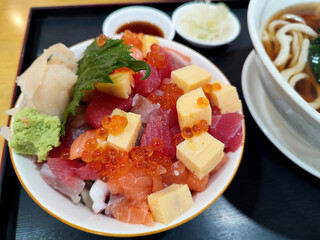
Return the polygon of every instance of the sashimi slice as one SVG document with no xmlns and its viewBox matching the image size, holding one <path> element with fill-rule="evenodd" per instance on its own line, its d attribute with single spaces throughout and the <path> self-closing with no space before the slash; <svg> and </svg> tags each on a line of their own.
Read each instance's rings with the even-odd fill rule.
<svg viewBox="0 0 320 240">
<path fill-rule="evenodd" d="M 145 97 L 147 97 L 148 94 L 153 92 L 157 90 L 159 87 L 161 83 L 161 78 L 160 78 L 156 67 L 155 67 L 151 65 L 150 64 L 151 72 L 148 78 L 144 80 L 141 80 L 145 74 L 146 71 L 145 70 L 141 70 L 140 72 L 133 75 L 135 80 L 135 86 L 133 90 L 134 94 L 139 94 Z"/>
<path fill-rule="evenodd" d="M 226 152 L 231 151 L 235 151 L 242 143 L 242 139 L 243 135 L 242 130 L 242 125 L 243 115 L 239 113 L 228 113 L 226 114 L 212 115 L 212 124 L 210 125 L 208 133 L 209 133 L 214 137 L 220 141 L 225 144 L 225 150 Z"/>
<path fill-rule="evenodd" d="M 160 153 L 171 158 L 175 156 L 176 149 L 173 145 L 173 136 L 171 132 L 170 131 L 168 124 L 164 121 L 163 121 L 161 116 L 159 116 L 151 115 L 148 121 L 146 129 L 141 138 L 140 145 L 141 147 L 146 146 L 151 146 L 152 141 L 156 138 L 158 138 L 162 140 L 164 144 L 164 148 L 163 149 Z"/>
<path fill-rule="evenodd" d="M 89 130 L 81 134 L 72 144 L 70 150 L 70 158 L 71 160 L 75 159 L 80 158 L 82 153 L 85 148 L 85 144 L 88 139 L 96 138 L 95 137 L 95 129 L 91 129 L 93 130 Z"/>
<path fill-rule="evenodd" d="M 65 135 L 63 138 L 62 136 L 60 140 L 60 144 L 59 146 L 52 149 L 49 153 L 49 157 L 52 158 L 59 158 L 61 155 L 61 151 L 65 149 L 66 148 L 70 148 L 73 142 L 73 139 L 71 129 L 69 125 L 67 125 L 65 129 L 66 134 Z"/>
<path fill-rule="evenodd" d="M 201 180 L 191 172 L 189 170 L 189 173 L 187 181 L 188 186 L 190 190 L 198 192 L 201 192 L 205 190 L 209 180 L 209 174 L 205 175 Z"/>
<path fill-rule="evenodd" d="M 181 161 L 175 161 L 168 169 L 167 167 L 167 172 L 162 175 L 162 179 L 165 184 L 170 185 L 174 183 L 179 184 L 186 184 L 188 179 L 189 174 L 188 171 L 184 165 Z"/>
<path fill-rule="evenodd" d="M 120 194 L 126 197 L 131 200 L 146 200 L 148 195 L 152 193 L 153 185 L 153 181 L 152 177 L 147 174 L 143 169 L 138 169 L 132 165 L 129 170 L 124 174 L 119 177 L 115 176 L 110 178 L 108 182 L 108 186 L 112 194 Z"/>
<path fill-rule="evenodd" d="M 68 160 L 60 158 L 48 158 L 47 163 L 53 174 L 64 184 L 70 188 L 75 189 L 78 187 L 79 183 L 79 179 L 74 176 L 74 171 L 82 166 L 82 165 L 79 161 L 75 160 Z"/>
<path fill-rule="evenodd" d="M 119 198 L 109 205 L 108 206 L 106 210 L 108 213 L 109 211 L 112 213 L 113 217 L 122 222 L 124 222 L 134 224 L 143 224 L 147 226 L 153 226 L 154 224 L 154 219 L 150 211 L 149 205 L 148 205 L 146 201 L 132 201 L 126 198 L 122 197 L 123 198 Z"/>
<path fill-rule="evenodd" d="M 141 115 L 141 119 L 142 123 L 147 123 L 148 120 L 151 113 L 156 110 L 160 108 L 160 105 L 158 104 L 153 104 L 146 98 L 138 94 L 134 97 L 135 99 L 135 101 L 132 110 L 131 108 L 131 112 Z"/>
<path fill-rule="evenodd" d="M 57 178 L 57 177 L 51 170 L 48 164 L 44 163 L 41 168 L 40 170 L 40 174 L 42 178 L 43 178 L 45 182 L 55 189 L 68 196 L 72 199 L 73 203 L 78 203 L 81 199 L 79 195 L 82 191 L 84 189 L 85 183 L 83 180 L 79 179 L 74 179 L 73 183 L 73 187 L 70 187 L 64 183 L 64 182 Z"/>
<path fill-rule="evenodd" d="M 86 165 L 75 170 L 74 174 L 78 177 L 83 180 L 94 180 L 98 178 L 99 171 L 92 169 L 88 163 L 87 165 Z"/>
<path fill-rule="evenodd" d="M 86 110 L 85 115 L 86 119 L 90 125 L 94 128 L 99 128 L 101 125 L 101 121 L 105 116 L 110 115 L 115 108 L 117 108 L 121 110 L 128 111 L 131 109 L 132 102 L 132 98 L 130 95 L 128 99 L 123 99 L 119 98 L 97 91 L 96 90 L 93 94 L 92 98 Z"/>
</svg>

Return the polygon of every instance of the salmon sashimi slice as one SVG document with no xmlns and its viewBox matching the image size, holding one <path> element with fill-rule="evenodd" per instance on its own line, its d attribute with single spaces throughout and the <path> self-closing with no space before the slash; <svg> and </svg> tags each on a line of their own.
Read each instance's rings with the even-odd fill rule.
<svg viewBox="0 0 320 240">
<path fill-rule="evenodd" d="M 124 196 L 130 200 L 146 200 L 148 195 L 156 191 L 163 189 L 164 187 L 161 176 L 152 177 L 146 173 L 145 169 L 139 169 L 133 166 L 131 166 L 129 170 L 124 174 L 120 176 L 116 176 L 112 177 L 108 180 L 108 186 L 112 194 L 120 194 Z"/>
<path fill-rule="evenodd" d="M 210 172 L 210 176 L 211 176 L 218 172 L 228 161 L 229 160 L 229 156 L 226 154 L 224 154 L 224 156 L 217 166 Z"/>
<path fill-rule="evenodd" d="M 205 175 L 201 180 L 196 176 L 192 173 L 190 171 L 188 177 L 187 182 L 188 186 L 191 191 L 201 192 L 205 190 L 209 180 L 209 174 Z"/>
<path fill-rule="evenodd" d="M 95 129 L 91 129 L 83 133 L 77 138 L 75 140 L 72 144 L 70 150 L 70 157 L 71 161 L 73 159 L 80 158 L 82 153 L 85 148 L 85 144 L 88 139 L 96 138 L 95 137 Z"/>
<path fill-rule="evenodd" d="M 167 167 L 167 172 L 162 175 L 162 179 L 165 184 L 170 185 L 174 183 L 179 184 L 186 184 L 187 182 L 188 176 L 189 174 L 187 169 L 181 161 L 175 161 L 168 169 Z"/>
<path fill-rule="evenodd" d="M 154 224 L 154 219 L 150 211 L 149 205 L 148 205 L 146 201 L 133 201 L 128 199 L 124 197 L 121 197 L 109 205 L 107 206 L 106 211 L 111 213 L 113 217 L 122 222 L 124 222 L 134 224 L 143 224 L 147 226 L 153 226 Z"/>
<path fill-rule="evenodd" d="M 162 175 L 162 179 L 165 184 L 170 185 L 174 183 L 179 184 L 188 184 L 188 186 L 191 191 L 195 191 L 199 192 L 204 191 L 207 185 L 209 179 L 209 175 L 207 175 L 200 180 L 200 179 L 196 177 L 193 173 L 188 170 L 181 161 L 176 161 L 168 168 L 166 173 Z"/>
</svg>

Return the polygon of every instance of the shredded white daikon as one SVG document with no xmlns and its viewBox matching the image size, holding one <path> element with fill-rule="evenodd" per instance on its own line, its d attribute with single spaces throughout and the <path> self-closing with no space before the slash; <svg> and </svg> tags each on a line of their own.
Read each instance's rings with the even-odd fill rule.
<svg viewBox="0 0 320 240">
<path fill-rule="evenodd" d="M 192 38 L 202 41 L 206 42 L 219 41 L 223 41 L 227 40 L 232 33 L 232 26 L 229 15 L 229 8 L 223 3 L 219 3 L 214 5 L 206 3 L 206 4 L 199 5 L 190 10 L 183 15 L 178 23 L 182 31 L 187 35 Z"/>
</svg>

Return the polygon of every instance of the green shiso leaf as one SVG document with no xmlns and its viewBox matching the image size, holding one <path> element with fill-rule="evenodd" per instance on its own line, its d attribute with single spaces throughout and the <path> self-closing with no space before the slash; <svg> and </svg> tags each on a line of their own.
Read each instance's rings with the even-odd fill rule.
<svg viewBox="0 0 320 240">
<path fill-rule="evenodd" d="M 146 70 L 146 74 L 141 80 L 145 79 L 149 76 L 151 71 L 149 65 L 144 61 L 134 59 L 130 54 L 130 46 L 124 44 L 122 39 L 108 39 L 104 45 L 100 46 L 94 41 L 88 46 L 78 64 L 78 79 L 74 87 L 71 101 L 63 113 L 61 136 L 65 136 L 65 126 L 69 113 L 75 114 L 75 110 L 84 95 L 83 90 L 89 90 L 94 89 L 94 83 L 98 82 L 103 83 L 113 83 L 109 76 L 114 70 L 122 67 L 126 67 L 136 72 L 142 70 Z"/>
</svg>

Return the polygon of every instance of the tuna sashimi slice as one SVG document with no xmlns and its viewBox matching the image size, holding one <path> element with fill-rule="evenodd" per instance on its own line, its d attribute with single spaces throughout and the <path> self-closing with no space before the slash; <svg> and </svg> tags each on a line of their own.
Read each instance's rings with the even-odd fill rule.
<svg viewBox="0 0 320 240">
<path fill-rule="evenodd" d="M 43 164 L 40 170 L 40 174 L 42 178 L 43 178 L 45 182 L 55 189 L 68 196 L 72 199 L 73 203 L 78 203 L 81 199 L 79 195 L 84 188 L 85 184 L 84 180 L 74 178 L 72 182 L 73 182 L 72 187 L 71 187 L 67 185 L 54 174 L 47 163 L 46 163 L 44 164 Z"/>
<path fill-rule="evenodd" d="M 79 179 L 74 176 L 74 171 L 82 166 L 82 165 L 79 161 L 75 160 L 68 160 L 60 158 L 49 158 L 47 161 L 49 167 L 53 174 L 64 184 L 70 188 L 73 189 L 77 188 L 79 184 Z"/>
<path fill-rule="evenodd" d="M 90 125 L 94 128 L 99 128 L 101 125 L 101 121 L 105 116 L 110 115 L 115 108 L 117 108 L 121 110 L 128 111 L 131 109 L 132 102 L 132 98 L 130 95 L 128 99 L 123 99 L 112 96 L 98 91 L 95 91 L 89 104 L 86 110 L 85 115 L 86 119 Z"/>
<path fill-rule="evenodd" d="M 67 125 L 65 129 L 66 134 L 63 138 L 61 137 L 60 141 L 60 145 L 59 146 L 52 149 L 49 153 L 49 157 L 52 158 L 56 158 L 60 157 L 61 153 L 61 151 L 65 149 L 66 148 L 70 148 L 72 144 L 73 140 L 71 129 L 69 125 Z"/>
<path fill-rule="evenodd" d="M 99 171 L 96 171 L 91 168 L 89 164 L 88 164 L 84 166 L 79 168 L 74 171 L 74 174 L 81 179 L 86 180 L 94 180 L 98 178 Z"/>
<path fill-rule="evenodd" d="M 163 118 L 160 116 L 151 115 L 149 119 L 147 126 L 141 138 L 140 145 L 141 147 L 146 146 L 151 146 L 152 141 L 156 138 L 158 138 L 162 140 L 164 144 L 164 148 L 161 152 L 161 154 L 165 155 L 171 158 L 175 156 L 176 149 L 173 145 L 173 136 L 166 121 L 163 121 Z"/>
<path fill-rule="evenodd" d="M 243 115 L 239 113 L 228 113 L 226 114 L 212 115 L 212 123 L 210 127 L 208 132 L 214 137 L 220 141 L 225 144 L 225 150 L 226 152 L 230 151 L 234 151 L 240 147 L 242 143 L 242 139 L 243 135 L 242 130 L 242 125 Z"/>
<path fill-rule="evenodd" d="M 133 75 L 135 80 L 135 86 L 133 90 L 133 91 L 135 94 L 139 94 L 145 97 L 150 93 L 151 93 L 157 90 L 159 87 L 161 83 L 161 78 L 160 78 L 156 67 L 150 65 L 151 71 L 151 73 L 147 79 L 143 80 L 140 79 L 145 75 L 146 70 L 141 70 L 140 72 Z"/>
</svg>

